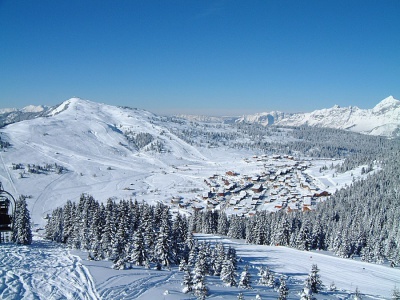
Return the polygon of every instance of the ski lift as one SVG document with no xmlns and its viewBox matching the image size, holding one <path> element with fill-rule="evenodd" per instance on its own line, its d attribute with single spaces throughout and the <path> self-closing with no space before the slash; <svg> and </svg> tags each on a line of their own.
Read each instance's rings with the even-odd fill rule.
<svg viewBox="0 0 400 300">
<path fill-rule="evenodd" d="M 13 229 L 14 222 L 15 206 L 16 202 L 14 198 L 11 194 L 4 190 L 1 181 L 0 183 L 0 243 L 3 241 L 5 236 L 7 232 L 11 232 Z"/>
</svg>

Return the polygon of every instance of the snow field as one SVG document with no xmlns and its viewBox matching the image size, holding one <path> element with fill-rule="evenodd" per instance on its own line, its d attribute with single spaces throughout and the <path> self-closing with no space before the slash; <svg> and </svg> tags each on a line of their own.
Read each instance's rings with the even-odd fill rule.
<svg viewBox="0 0 400 300">
<path fill-rule="evenodd" d="M 0 299 L 7 299 L 100 299 L 88 270 L 81 262 L 80 258 L 70 254 L 68 250 L 49 242 L 40 240 L 36 240 L 31 246 L 18 246 L 11 244 L 2 244 L 0 247 L 0 257 L 1 265 L 0 272 L 1 276 L 0 289 Z"/>
</svg>

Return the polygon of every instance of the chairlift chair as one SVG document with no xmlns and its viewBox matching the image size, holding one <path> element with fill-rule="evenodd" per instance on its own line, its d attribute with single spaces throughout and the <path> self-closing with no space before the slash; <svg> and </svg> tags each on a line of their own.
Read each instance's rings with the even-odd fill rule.
<svg viewBox="0 0 400 300">
<path fill-rule="evenodd" d="M 15 200 L 11 194 L 4 190 L 1 181 L 0 184 L 0 244 L 4 239 L 5 241 L 5 234 L 8 232 L 12 232 L 14 223 L 15 205 Z"/>
</svg>

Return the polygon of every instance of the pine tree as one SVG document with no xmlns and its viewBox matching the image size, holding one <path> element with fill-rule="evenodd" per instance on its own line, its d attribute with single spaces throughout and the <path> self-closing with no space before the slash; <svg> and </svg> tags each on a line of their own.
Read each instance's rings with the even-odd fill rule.
<svg viewBox="0 0 400 300">
<path fill-rule="evenodd" d="M 278 288 L 279 295 L 278 300 L 286 300 L 289 293 L 289 290 L 287 286 L 286 287 L 286 282 L 283 277 L 280 278 L 280 282 L 279 289 Z"/>
<path fill-rule="evenodd" d="M 232 262 L 234 266 L 235 270 L 237 270 L 237 256 L 235 248 L 231 247 L 229 247 L 227 251 L 227 259 L 232 261 Z"/>
<path fill-rule="evenodd" d="M 114 210 L 115 210 L 115 203 L 110 199 L 109 198 L 105 207 L 104 206 L 104 211 L 105 221 L 104 228 L 102 233 L 100 242 L 101 246 L 102 254 L 104 258 L 110 258 L 112 255 L 112 247 L 113 237 L 115 236 L 116 230 L 116 226 L 115 222 L 116 222 Z"/>
<path fill-rule="evenodd" d="M 228 286 L 237 286 L 236 275 L 237 277 L 236 272 L 235 266 L 232 260 L 227 258 L 226 258 L 223 264 L 220 276 L 221 280 Z"/>
<path fill-rule="evenodd" d="M 322 282 L 318 273 L 320 271 L 315 263 L 312 266 L 311 273 L 310 273 L 308 278 L 306 279 L 309 281 L 309 285 L 312 292 L 314 293 L 318 293 L 322 288 Z"/>
<path fill-rule="evenodd" d="M 395 300 L 400 300 L 400 293 L 399 289 L 395 286 L 392 292 L 392 298 L 390 299 Z"/>
<path fill-rule="evenodd" d="M 156 242 L 154 250 L 156 257 L 156 258 L 160 263 L 163 266 L 169 267 L 172 261 L 172 255 L 170 247 L 170 234 L 168 225 L 166 221 L 167 220 L 162 220 L 162 222 L 159 233 L 158 233 Z"/>
<path fill-rule="evenodd" d="M 243 270 L 240 277 L 238 286 L 241 288 L 247 289 L 251 289 L 251 276 L 250 274 L 248 265 L 246 265 Z"/>
<path fill-rule="evenodd" d="M 238 295 L 237 299 L 240 300 L 244 300 L 245 299 L 242 292 L 241 291 Z"/>
<path fill-rule="evenodd" d="M 138 229 L 134 234 L 132 249 L 132 253 L 130 254 L 131 258 L 131 261 L 137 266 L 143 266 L 147 258 L 147 255 L 145 247 L 143 235 L 141 229 Z"/>
<path fill-rule="evenodd" d="M 300 299 L 303 300 L 313 300 L 315 299 L 312 292 L 309 281 L 307 279 L 305 282 L 305 285 L 302 290 L 300 295 Z"/>
<path fill-rule="evenodd" d="M 194 294 L 196 295 L 197 299 L 205 299 L 208 293 L 208 289 L 206 285 L 205 266 L 205 262 L 204 258 L 200 257 L 197 261 L 194 269 L 193 280 L 193 286 Z"/>
<path fill-rule="evenodd" d="M 30 214 L 27 205 L 25 197 L 21 197 L 16 201 L 15 214 L 15 218 L 14 222 L 12 238 L 13 242 L 17 244 L 30 245 L 32 242 L 32 236 L 30 220 Z"/>
<path fill-rule="evenodd" d="M 259 270 L 259 275 L 258 273 L 259 277 L 260 275 L 259 284 L 271 287 L 274 287 L 275 285 L 275 279 L 273 274 L 268 267 L 261 266 Z"/>
<path fill-rule="evenodd" d="M 218 276 L 220 276 L 225 256 L 225 252 L 222 243 L 218 243 L 215 248 L 213 252 L 213 263 L 212 267 L 213 271 L 213 275 Z"/>
<path fill-rule="evenodd" d="M 187 293 L 192 291 L 193 287 L 193 280 L 190 268 L 189 266 L 185 265 L 183 272 L 184 271 L 183 281 L 182 284 L 184 287 L 182 291 L 183 293 Z"/>
</svg>

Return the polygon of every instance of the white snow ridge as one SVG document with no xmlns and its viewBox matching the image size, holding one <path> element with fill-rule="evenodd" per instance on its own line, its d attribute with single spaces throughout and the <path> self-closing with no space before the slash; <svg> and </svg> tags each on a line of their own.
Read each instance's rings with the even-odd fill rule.
<svg viewBox="0 0 400 300">
<path fill-rule="evenodd" d="M 298 126 L 305 125 L 343 129 L 366 134 L 387 136 L 390 137 L 400 135 L 400 101 L 395 99 L 392 95 L 383 100 L 371 109 L 361 109 L 355 106 L 345 107 L 340 107 L 336 105 L 331 108 L 318 110 L 307 113 L 286 114 L 274 112 L 245 116 L 238 119 L 238 122 L 251 122 L 266 125 L 277 124 L 275 125 Z"/>
</svg>

